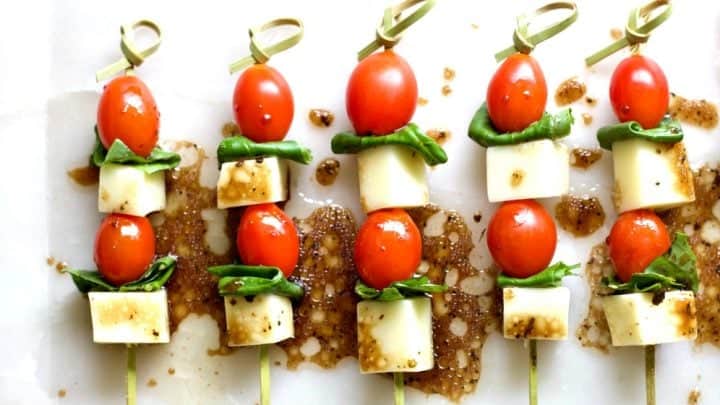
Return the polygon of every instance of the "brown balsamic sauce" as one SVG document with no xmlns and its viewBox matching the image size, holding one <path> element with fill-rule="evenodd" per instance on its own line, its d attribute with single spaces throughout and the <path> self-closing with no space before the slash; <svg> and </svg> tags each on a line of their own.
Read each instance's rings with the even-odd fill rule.
<svg viewBox="0 0 720 405">
<path fill-rule="evenodd" d="M 614 269 L 609 258 L 606 244 L 602 243 L 593 247 L 590 257 L 585 267 L 585 276 L 590 288 L 590 299 L 587 314 L 579 326 L 576 332 L 576 336 L 582 346 L 595 348 L 605 353 L 609 352 L 611 344 L 611 338 L 607 321 L 602 306 L 602 296 L 610 294 L 610 292 L 602 283 L 602 278 L 614 274 Z"/>
<path fill-rule="evenodd" d="M 428 393 L 437 393 L 457 402 L 462 396 L 474 391 L 480 378 L 482 348 L 490 332 L 497 330 L 500 323 L 501 310 L 498 304 L 498 290 L 494 288 L 495 270 L 491 269 L 478 270 L 471 265 L 468 257 L 473 248 L 472 235 L 465 222 L 457 212 L 442 209 L 434 205 L 407 210 L 420 229 L 424 230 L 429 219 L 435 215 L 445 216 L 441 234 L 434 236 L 423 235 L 423 260 L 427 265 L 425 274 L 435 283 L 446 283 L 450 287 L 447 293 L 433 295 L 433 332 L 435 365 L 434 369 L 418 373 L 406 373 L 404 377 L 407 384 Z M 461 335 L 456 334 L 458 330 L 462 331 Z"/>
<path fill-rule="evenodd" d="M 601 149 L 573 148 L 570 158 L 570 164 L 574 167 L 582 169 L 587 169 L 595 163 L 602 158 L 603 153 Z"/>
<path fill-rule="evenodd" d="M 295 337 L 278 344 L 287 353 L 287 368 L 294 369 L 304 361 L 310 361 L 324 368 L 332 368 L 344 357 L 357 357 L 356 306 L 358 299 L 354 292 L 357 276 L 352 259 L 356 225 L 352 213 L 347 209 L 336 206 L 318 208 L 306 219 L 296 220 L 301 234 L 301 247 L 299 263 L 291 278 L 305 287 L 305 295 L 295 310 Z M 313 353 L 303 352 L 302 345 L 314 338 L 319 344 L 319 349 Z"/>
<path fill-rule="evenodd" d="M 99 168 L 93 165 L 87 165 L 89 166 L 80 167 L 69 170 L 67 174 L 75 183 L 81 186 L 89 186 L 96 185 L 99 180 Z"/>
<path fill-rule="evenodd" d="M 315 178 L 318 183 L 324 186 L 328 186 L 332 185 L 335 181 L 339 173 L 341 165 L 340 166 L 340 161 L 334 158 L 326 158 L 317 165 L 315 172 Z"/>
<path fill-rule="evenodd" d="M 558 106 L 563 106 L 574 103 L 583 97 L 587 90 L 585 83 L 581 82 L 577 77 L 573 77 L 562 82 L 555 91 L 555 101 Z"/>
<path fill-rule="evenodd" d="M 445 143 L 449 140 L 451 136 L 451 132 L 446 129 L 431 129 L 427 131 L 427 135 L 431 138 L 435 140 L 439 145 L 443 145 Z"/>
<path fill-rule="evenodd" d="M 418 106 L 426 106 L 429 102 L 430 101 L 426 98 L 422 97 L 418 97 L 418 98 L 417 102 Z"/>
<path fill-rule="evenodd" d="M 684 98 L 673 93 L 669 105 L 669 112 L 672 118 L 679 120 L 686 123 L 708 129 L 715 128 L 718 124 L 718 110 L 716 105 L 704 99 L 698 100 L 693 100 Z"/>
<path fill-rule="evenodd" d="M 690 405 L 698 405 L 700 402 L 701 395 L 701 391 L 699 389 L 695 388 L 688 393 L 687 404 Z"/>
<path fill-rule="evenodd" d="M 441 91 L 442 95 L 445 96 L 449 96 L 452 92 L 453 91 L 450 85 L 448 84 L 446 84 L 442 86 Z"/>
<path fill-rule="evenodd" d="M 720 241 L 711 230 L 719 225 L 717 216 L 720 209 L 720 172 L 718 168 L 711 168 L 706 166 L 693 173 L 696 199 L 693 203 L 669 210 L 661 215 L 670 232 L 685 232 L 689 237 L 691 245 L 697 257 L 697 268 L 700 279 L 700 288 L 696 296 L 698 331 L 696 344 L 709 343 L 720 348 L 720 274 L 718 270 L 720 266 Z"/>
<path fill-rule="evenodd" d="M 612 28 L 610 31 L 610 37 L 614 40 L 618 40 L 624 36 L 623 30 L 622 30 L 619 28 Z"/>
<path fill-rule="evenodd" d="M 582 115 L 581 115 L 584 125 L 588 126 L 592 124 L 593 120 L 593 116 L 591 114 L 587 113 L 582 113 Z"/>
<path fill-rule="evenodd" d="M 178 256 L 176 269 L 166 286 L 168 296 L 171 331 L 175 331 L 182 320 L 190 314 L 208 314 L 214 318 L 221 333 L 221 348 L 225 348 L 227 340 L 225 332 L 224 301 L 217 293 L 217 278 L 206 271 L 208 267 L 232 262 L 233 256 L 231 252 L 220 255 L 213 253 L 205 239 L 207 225 L 202 216 L 202 210 L 216 208 L 216 193 L 214 188 L 206 188 L 200 184 L 200 171 L 203 163 L 207 158 L 203 150 L 190 143 L 181 142 L 176 144 L 177 150 L 184 147 L 197 149 L 197 159 L 194 164 L 166 172 L 166 190 L 168 202 L 166 209 L 161 213 L 162 219 L 156 227 L 156 250 L 159 255 L 174 254 Z"/>
<path fill-rule="evenodd" d="M 555 217 L 561 228 L 577 237 L 582 237 L 587 236 L 593 233 L 603 225 L 606 216 L 602 205 L 597 197 L 579 197 L 565 194 L 555 208 Z"/>
<path fill-rule="evenodd" d="M 221 129 L 221 133 L 223 138 L 230 137 L 237 135 L 241 134 L 240 133 L 239 127 L 233 122 L 228 122 L 223 125 Z"/>
<path fill-rule="evenodd" d="M 449 67 L 445 67 L 443 70 L 443 76 L 444 80 L 449 81 L 451 81 L 455 79 L 456 75 L 456 71 L 453 69 Z"/>
<path fill-rule="evenodd" d="M 317 109 L 311 109 L 308 114 L 308 117 L 312 124 L 318 127 L 325 128 L 330 127 L 334 121 L 334 114 L 328 110 L 324 109 Z"/>
</svg>

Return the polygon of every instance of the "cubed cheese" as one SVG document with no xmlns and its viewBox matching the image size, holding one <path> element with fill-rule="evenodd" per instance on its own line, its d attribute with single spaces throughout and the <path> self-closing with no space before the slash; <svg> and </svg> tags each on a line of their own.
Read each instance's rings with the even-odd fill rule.
<svg viewBox="0 0 720 405">
<path fill-rule="evenodd" d="M 357 306 L 358 330 L 358 357 L 362 373 L 411 372 L 417 372 L 432 369 L 434 365 L 432 331 L 432 323 L 431 302 L 429 298 L 419 297 L 387 302 L 375 301 L 368 300 L 359 302 Z"/>
<path fill-rule="evenodd" d="M 682 143 L 669 144 L 657 143 L 640 139 L 630 139 L 613 143 L 614 176 L 615 180 L 614 199 L 616 207 L 619 212 L 643 208 L 664 209 L 694 201 L 695 197 L 692 172 L 689 167 L 685 149 Z"/>
<path fill-rule="evenodd" d="M 95 343 L 127 343 L 131 344 L 160 343 L 168 343 L 170 336 L 167 297 L 165 289 L 152 292 L 88 292 L 93 329 L 93 338 Z"/>
<path fill-rule="evenodd" d="M 228 346 L 246 346 L 277 343 L 294 336 L 293 313 L 292 303 L 289 298 L 273 294 L 262 294 L 252 297 L 225 297 L 225 308 L 228 337 Z"/>
<path fill-rule="evenodd" d="M 672 291 L 666 293 L 663 300 L 657 304 L 653 303 L 653 293 L 634 293 L 609 296 L 603 298 L 603 306 L 614 346 L 651 345 L 687 340 L 694 340 L 697 335 L 697 326 L 695 300 L 692 291 Z"/>
<path fill-rule="evenodd" d="M 401 208 L 423 206 L 429 203 L 429 195 L 426 178 L 426 165 L 421 155 L 409 147 L 399 145 L 384 145 L 360 151 L 357 155 L 359 187 L 361 206 L 366 213 L 385 208 Z"/>
<path fill-rule="evenodd" d="M 505 287 L 503 291 L 503 329 L 505 338 L 514 339 L 561 340 L 567 339 L 568 329 L 568 317 L 570 296 L 569 289 L 565 287 L 545 288 L 533 288 Z"/>
<path fill-rule="evenodd" d="M 106 164 L 99 169 L 98 208 L 101 213 L 120 213 L 137 216 L 145 216 L 152 212 L 164 209 L 166 203 L 164 171 L 160 171 L 152 174 L 147 174 L 139 168 L 130 165 Z"/>
<path fill-rule="evenodd" d="M 282 159 L 275 157 L 267 157 L 263 158 L 251 159 L 223 163 L 217 184 L 217 196 L 218 208 L 228 208 L 283 201 L 287 199 L 288 192 L 287 187 L 287 163 Z"/>
<path fill-rule="evenodd" d="M 564 144 L 548 140 L 539 140 L 512 145 L 488 147 L 486 153 L 486 169 L 488 198 L 490 202 L 497 202 L 522 199 L 555 197 L 566 194 L 569 188 L 569 154 L 568 149 Z"/>
</svg>

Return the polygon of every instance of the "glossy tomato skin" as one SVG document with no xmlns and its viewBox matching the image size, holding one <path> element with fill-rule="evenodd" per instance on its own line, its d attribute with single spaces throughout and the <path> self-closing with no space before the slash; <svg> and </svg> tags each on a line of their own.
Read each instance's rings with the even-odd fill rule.
<svg viewBox="0 0 720 405">
<path fill-rule="evenodd" d="M 251 265 L 277 266 L 287 278 L 293 273 L 299 258 L 299 239 L 297 229 L 293 221 L 276 205 L 272 203 L 255 205 L 246 208 L 242 215 L 237 228 L 236 244 L 239 256 L 244 264 Z"/>
<path fill-rule="evenodd" d="M 494 127 L 501 132 L 509 132 L 520 131 L 541 118 L 545 110 L 547 99 L 547 87 L 544 75 L 538 63 L 532 56 L 520 53 L 516 53 L 510 56 L 501 64 L 489 82 L 486 98 L 488 113 Z"/>
<path fill-rule="evenodd" d="M 666 76 L 658 64 L 651 59 L 640 55 L 633 55 L 620 62 L 613 73 L 610 83 L 610 100 L 614 111 L 617 117 L 621 122 L 636 121 L 644 128 L 656 128 L 668 110 L 669 100 L 669 90 Z"/>
<path fill-rule="evenodd" d="M 294 102 L 292 93 L 286 80 L 277 70 L 265 64 L 254 64 L 242 72 L 237 81 L 234 92 L 233 101 L 233 108 L 236 122 L 242 135 L 256 142 L 280 141 L 287 135 L 294 116 Z"/>
<path fill-rule="evenodd" d="M 412 69 L 406 60 L 391 50 L 384 51 L 372 54 L 358 63 L 351 75 L 346 91 L 346 110 L 357 135 L 386 135 L 406 125 L 411 120 L 416 108 L 418 96 L 418 90 L 416 78 Z"/>
<path fill-rule="evenodd" d="M 142 80 L 135 76 L 121 76 L 113 79 L 106 85 L 99 101 L 97 113 L 97 127 L 100 139 L 105 148 L 109 148 L 115 140 L 119 139 L 136 154 L 145 157 L 149 155 L 157 143 L 159 130 L 159 113 L 152 93 Z"/>
<path fill-rule="evenodd" d="M 94 260 L 102 276 L 113 285 L 118 286 L 136 280 L 142 276 L 152 263 L 155 253 L 155 234 L 148 218 L 117 214 L 109 214 L 102 222 L 96 234 L 94 250 Z"/>
<path fill-rule="evenodd" d="M 613 226 L 606 242 L 608 246 L 610 258 L 614 266 L 617 276 L 624 282 L 628 282 L 633 274 L 643 272 L 652 261 L 668 251 L 671 245 L 670 236 L 665 225 L 655 213 L 649 210 L 636 210 L 626 212 L 620 215 Z"/>
<path fill-rule="evenodd" d="M 545 208 L 534 200 L 519 200 L 502 203 L 490 221 L 487 232 L 487 242 L 489 250 L 494 260 L 505 274 L 513 277 L 524 278 L 531 276 L 547 268 L 554 254 L 557 241 L 557 230 L 552 218 Z"/>
<path fill-rule="evenodd" d="M 415 273 L 421 261 L 422 241 L 419 230 L 408 214 L 403 209 L 385 209 L 370 213 L 357 233 L 354 250 L 354 259 L 360 278 L 368 285 L 379 290 L 386 287 L 393 282 L 408 279 Z"/>
</svg>

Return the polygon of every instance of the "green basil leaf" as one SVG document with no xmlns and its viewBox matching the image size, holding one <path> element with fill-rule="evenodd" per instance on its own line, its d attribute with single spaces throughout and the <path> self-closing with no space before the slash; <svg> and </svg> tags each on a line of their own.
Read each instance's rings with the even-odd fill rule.
<svg viewBox="0 0 720 405">
<path fill-rule="evenodd" d="M 273 156 L 294 161 L 303 164 L 307 164 L 311 162 L 313 158 L 310 149 L 303 147 L 294 140 L 271 142 L 256 143 L 249 139 L 240 135 L 224 138 L 218 146 L 217 151 L 218 160 L 220 164 L 231 161 L 266 156 Z"/>
<path fill-rule="evenodd" d="M 367 300 L 390 301 L 394 301 L 412 297 L 422 296 L 447 291 L 448 286 L 431 283 L 427 277 L 422 276 L 392 283 L 387 287 L 381 290 L 378 290 L 369 286 L 358 280 L 355 287 L 356 294 L 362 299 Z"/>
<path fill-rule="evenodd" d="M 696 257 L 690 245 L 688 236 L 677 231 L 670 249 L 667 253 L 657 258 L 641 273 L 635 273 L 627 283 L 623 283 L 614 276 L 603 278 L 602 282 L 615 293 L 652 292 L 659 292 L 679 289 L 697 291 L 699 287 L 699 279 L 696 267 Z"/>
<path fill-rule="evenodd" d="M 207 268 L 210 273 L 219 277 L 218 286 L 219 294 L 223 296 L 252 296 L 260 294 L 273 294 L 285 296 L 295 300 L 302 298 L 304 294 L 303 287 L 293 282 L 286 279 L 280 269 L 276 267 L 266 266 L 257 266 L 234 264 L 215 266 Z"/>
<path fill-rule="evenodd" d="M 155 261 L 139 279 L 119 286 L 115 286 L 106 281 L 99 272 L 95 271 L 68 269 L 63 270 L 63 273 L 69 273 L 75 285 L 81 293 L 86 293 L 92 291 L 131 292 L 135 292 L 139 291 L 150 292 L 156 291 L 163 287 L 171 276 L 176 266 L 176 259 L 171 256 L 166 256 Z"/>
<path fill-rule="evenodd" d="M 331 148 L 334 153 L 341 154 L 350 154 L 357 153 L 363 150 L 383 145 L 403 145 L 411 148 L 420 154 L 428 165 L 432 166 L 447 162 L 448 158 L 442 147 L 432 138 L 423 133 L 416 124 L 411 123 L 391 134 L 380 136 L 359 136 L 350 132 L 345 132 L 337 134 L 332 138 L 331 144 Z"/>
<path fill-rule="evenodd" d="M 138 168 L 149 174 L 164 170 L 172 169 L 179 165 L 181 158 L 179 154 L 173 152 L 161 150 L 157 145 L 152 151 L 148 157 L 143 157 L 136 154 L 125 145 L 120 139 L 116 139 L 111 146 L 109 150 L 105 149 L 100 140 L 96 126 L 96 140 L 94 149 L 90 159 L 91 163 L 97 167 L 101 167 L 106 164 L 115 164 L 130 165 Z"/>
<path fill-rule="evenodd" d="M 598 130 L 597 137 L 599 143 L 601 147 L 607 150 L 612 150 L 612 146 L 613 142 L 636 138 L 643 139 L 654 142 L 663 143 L 676 143 L 682 141 L 684 134 L 679 122 L 666 115 L 656 128 L 648 129 L 644 129 L 637 121 L 631 121 L 603 127 Z"/>
<path fill-rule="evenodd" d="M 550 266 L 541 272 L 526 278 L 516 278 L 510 277 L 502 273 L 497 278 L 497 285 L 502 288 L 511 286 L 518 287 L 547 288 L 560 286 L 562 279 L 566 276 L 578 274 L 574 270 L 580 267 L 580 264 L 571 265 L 567 265 L 562 262 L 559 262 Z"/>
<path fill-rule="evenodd" d="M 69 269 L 64 269 L 62 273 L 68 273 L 70 274 L 75 285 L 81 293 L 86 293 L 92 291 L 116 291 L 118 288 L 105 281 L 101 274 L 96 271 Z"/>
<path fill-rule="evenodd" d="M 570 109 L 563 110 L 553 115 L 546 112 L 539 120 L 533 123 L 523 130 L 518 132 L 498 133 L 491 122 L 488 112 L 486 103 L 483 103 L 481 107 L 476 112 L 469 126 L 468 134 L 470 138 L 482 146 L 487 147 L 493 146 L 512 145 L 532 141 L 544 139 L 548 139 L 552 140 L 561 138 L 570 134 L 571 129 L 574 119 Z"/>
<path fill-rule="evenodd" d="M 172 256 L 166 256 L 155 261 L 140 279 L 123 285 L 119 287 L 119 291 L 123 292 L 134 291 L 143 291 L 148 292 L 157 291 L 165 285 L 172 275 L 176 267 L 176 258 Z"/>
</svg>

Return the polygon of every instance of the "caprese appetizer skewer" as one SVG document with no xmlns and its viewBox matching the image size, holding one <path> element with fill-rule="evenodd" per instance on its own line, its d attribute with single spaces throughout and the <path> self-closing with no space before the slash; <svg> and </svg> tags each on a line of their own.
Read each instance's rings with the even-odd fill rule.
<svg viewBox="0 0 720 405">
<path fill-rule="evenodd" d="M 697 333 L 694 294 L 699 286 L 694 254 L 685 234 L 677 233 L 672 242 L 664 224 L 651 210 L 662 210 L 695 201 L 694 184 L 683 142 L 683 132 L 680 124 L 668 115 L 669 90 L 666 76 L 658 64 L 640 53 L 640 44 L 647 41 L 650 32 L 669 17 L 672 9 L 669 0 L 656 0 L 631 11 L 625 36 L 609 46 L 586 59 L 588 67 L 629 45 L 633 54 L 620 62 L 613 73 L 610 83 L 610 101 L 620 123 L 601 128 L 596 135 L 601 147 L 612 151 L 615 181 L 614 200 L 620 214 L 607 240 L 609 254 L 615 269 L 615 276 L 602 280 L 614 294 L 603 298 L 603 306 L 614 346 L 645 345 L 646 387 L 647 405 L 655 405 L 655 344 L 695 339 Z M 653 12 L 664 7 L 663 11 L 650 18 Z"/>
<path fill-rule="evenodd" d="M 410 0 L 387 8 L 378 31 L 378 39 L 359 52 L 359 62 L 352 73 L 346 89 L 346 110 L 355 131 L 337 134 L 332 141 L 333 153 L 358 153 L 358 172 L 361 206 L 368 216 L 360 228 L 355 241 L 354 259 L 360 278 L 355 290 L 362 300 L 357 306 L 358 332 L 358 359 L 362 373 L 394 373 L 394 403 L 404 404 L 404 373 L 428 370 L 434 367 L 431 294 L 447 290 L 446 286 L 431 283 L 426 276 L 415 275 L 422 258 L 422 239 L 419 230 L 404 208 L 425 206 L 429 201 L 425 164 L 436 165 L 448 161 L 444 150 L 410 121 L 416 108 L 418 96 L 417 82 L 410 64 L 392 49 L 399 40 L 403 30 L 427 13 L 434 5 L 434 1 Z M 417 5 L 416 9 L 406 17 L 398 21 L 403 11 Z M 382 45 L 385 50 L 374 53 Z"/>
<path fill-rule="evenodd" d="M 217 208 L 245 207 L 236 230 L 236 246 L 240 263 L 211 267 L 207 270 L 218 277 L 218 292 L 224 297 L 228 346 L 235 347 L 260 345 L 260 405 L 270 404 L 270 370 L 268 352 L 269 345 L 294 337 L 293 302 L 302 299 L 304 292 L 303 287 L 289 280 L 299 260 L 299 234 L 294 222 L 275 203 L 288 200 L 288 159 L 307 165 L 312 159 L 311 152 L 294 141 L 283 141 L 291 125 L 294 112 L 294 104 L 291 89 L 281 73 L 266 64 L 269 56 L 297 44 L 302 37 L 303 25 L 298 19 L 285 18 L 273 20 L 250 31 L 251 55 L 231 65 L 231 73 L 245 69 L 239 77 L 234 91 L 233 109 L 239 133 L 224 139 L 218 146 L 217 154 L 220 165 L 220 173 L 217 185 Z M 297 29 L 294 34 L 276 44 L 264 46 L 257 42 L 256 36 L 269 29 L 281 26 L 292 26 Z"/>
<path fill-rule="evenodd" d="M 514 35 L 514 45 L 496 54 L 497 62 L 503 61 L 489 82 L 486 99 L 474 116 L 469 127 L 469 137 L 486 148 L 487 195 L 490 202 L 503 202 L 490 221 L 487 240 L 489 251 L 501 271 L 497 280 L 498 286 L 503 289 L 503 331 L 506 339 L 529 339 L 529 404 L 537 405 L 537 354 L 536 339 L 563 340 L 567 338 L 570 293 L 568 289 L 560 286 L 563 277 L 572 274 L 577 265 L 569 266 L 561 262 L 548 267 L 555 252 L 557 236 L 555 223 L 545 209 L 532 199 L 554 197 L 566 194 L 569 188 L 569 152 L 565 144 L 555 141 L 570 134 L 573 117 L 569 109 L 554 115 L 545 112 L 547 97 L 547 86 L 540 64 L 529 54 L 537 44 L 563 31 L 577 19 L 577 6 L 569 1 L 549 4 L 519 18 Z M 556 10 L 569 10 L 570 14 L 560 21 L 534 34 L 528 33 L 533 17 Z"/>
<path fill-rule="evenodd" d="M 164 151 L 157 146 L 159 130 L 159 115 L 153 95 L 145 84 L 133 74 L 133 69 L 157 49 L 160 43 L 160 30 L 152 21 L 142 20 L 121 28 L 124 59 L 97 73 L 98 82 L 124 70 L 125 75 L 114 78 L 105 86 L 98 105 L 96 131 L 96 144 L 90 162 L 99 168 L 98 208 L 100 212 L 109 213 L 101 223 L 95 238 L 94 259 L 99 271 L 67 269 L 78 289 L 88 295 L 93 327 L 93 339 L 95 343 L 122 343 L 127 345 L 127 404 L 134 405 L 136 401 L 136 358 L 134 348 L 136 344 L 169 343 L 170 335 L 167 296 L 163 287 L 175 270 L 175 256 L 155 257 L 155 233 L 146 215 L 165 208 L 165 187 L 164 170 L 176 168 L 181 157 L 173 152 Z M 132 31 L 140 26 L 151 28 L 157 35 L 157 41 L 148 48 L 137 53 L 132 43 Z"/>
</svg>

